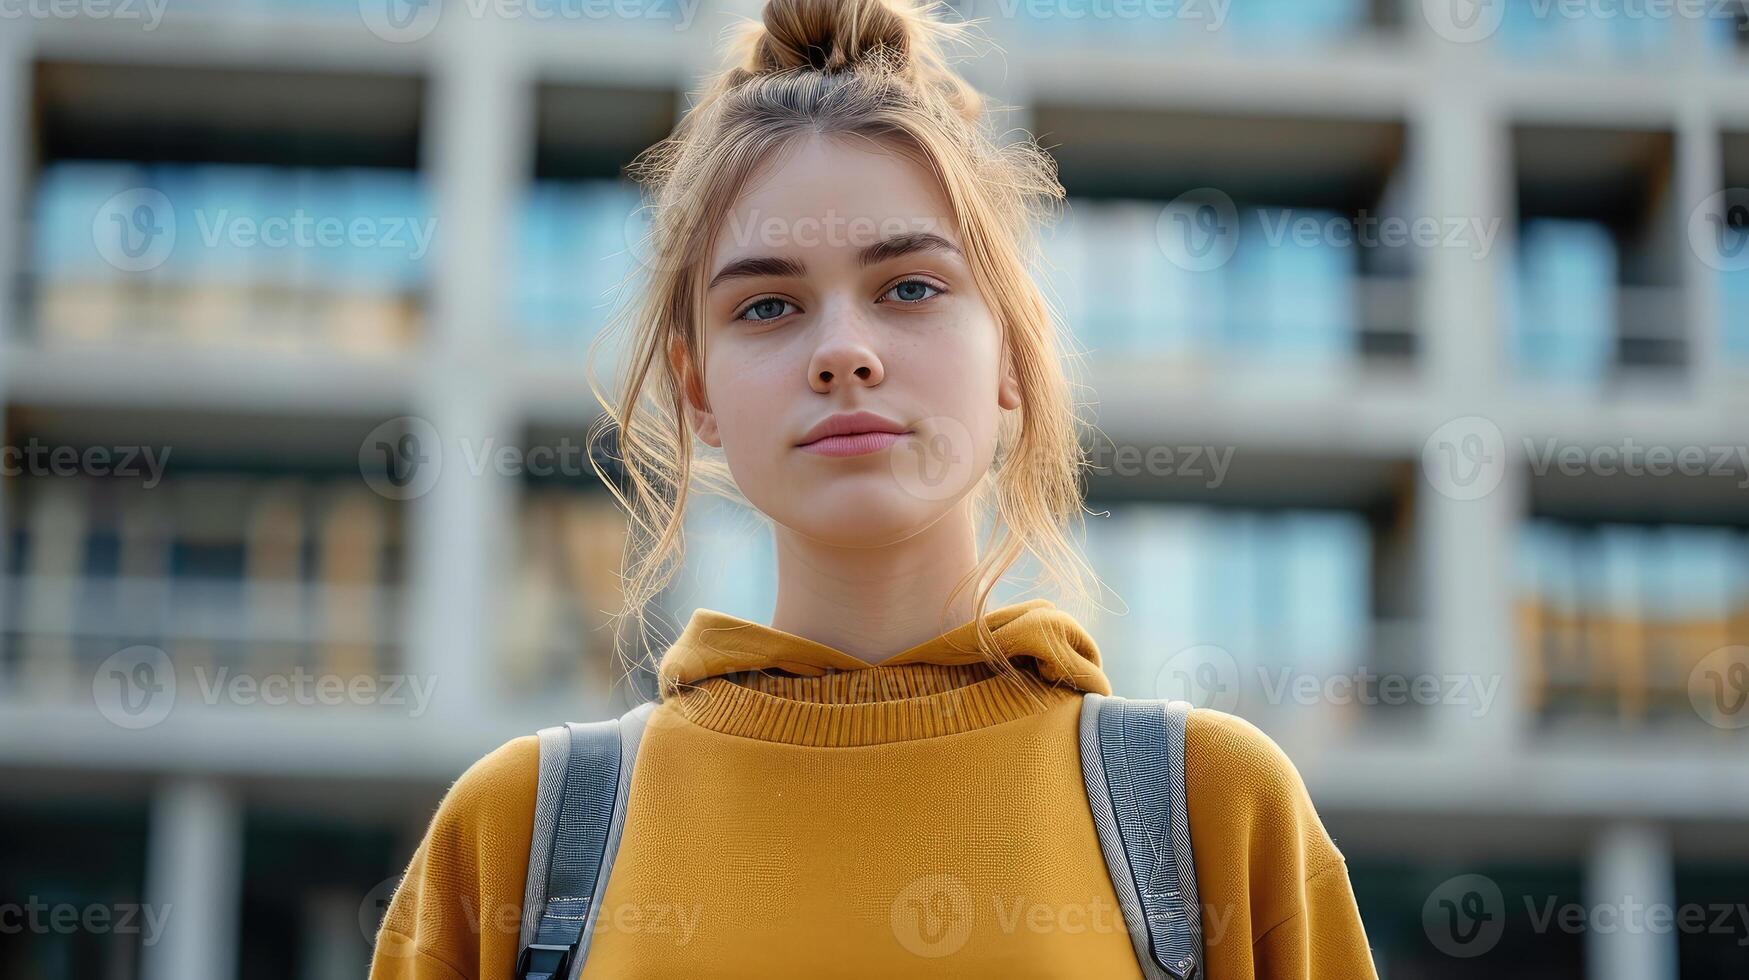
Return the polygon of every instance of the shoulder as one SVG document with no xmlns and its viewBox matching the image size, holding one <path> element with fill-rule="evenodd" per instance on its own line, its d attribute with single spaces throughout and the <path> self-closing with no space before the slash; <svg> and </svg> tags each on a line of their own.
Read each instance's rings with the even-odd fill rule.
<svg viewBox="0 0 1749 980">
<path fill-rule="evenodd" d="M 1200 707 L 1189 714 L 1186 729 L 1186 790 L 1192 807 L 1212 825 L 1240 832 L 1262 848 L 1291 850 L 1309 875 L 1343 859 L 1324 827 L 1298 768 L 1279 744 L 1252 723 L 1236 715 Z"/>
<path fill-rule="evenodd" d="M 1293 796 L 1304 792 L 1304 784 L 1296 767 L 1286 753 L 1271 737 L 1242 717 L 1213 709 L 1197 708 L 1189 713 L 1186 725 L 1186 767 L 1203 770 L 1203 775 L 1219 777 L 1232 793 L 1265 797 Z"/>
<path fill-rule="evenodd" d="M 539 737 L 528 735 L 509 740 L 474 762 L 451 784 L 432 816 L 424 844 L 426 860 L 452 879 L 473 880 L 479 867 L 504 867 L 510 863 L 524 864 L 532 832 L 539 764 Z"/>
<path fill-rule="evenodd" d="M 453 819 L 472 819 L 495 810 L 521 805 L 532 808 L 538 779 L 539 761 L 539 737 L 530 733 L 509 740 L 472 763 L 451 785 L 438 809 L 438 816 Z"/>
<path fill-rule="evenodd" d="M 481 975 L 473 966 L 512 948 L 517 936 L 527 852 L 532 833 L 539 762 L 539 738 L 530 734 L 507 741 L 471 764 L 449 787 L 435 811 L 385 914 L 378 941 L 372 977 L 425 976 L 418 964 L 436 963 L 458 978 Z"/>
<path fill-rule="evenodd" d="M 1205 939 L 1212 963 L 1223 962 L 1228 968 L 1209 972 L 1264 976 L 1375 977 L 1343 856 L 1324 827 L 1298 769 L 1276 741 L 1243 717 L 1201 708 L 1188 716 L 1186 744 L 1186 795 Z"/>
</svg>

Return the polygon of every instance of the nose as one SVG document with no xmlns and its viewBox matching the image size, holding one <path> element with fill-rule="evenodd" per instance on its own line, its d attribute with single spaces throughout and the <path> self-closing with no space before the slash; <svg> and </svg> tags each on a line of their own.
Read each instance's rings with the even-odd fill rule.
<svg viewBox="0 0 1749 980">
<path fill-rule="evenodd" d="M 858 384 L 869 387 L 879 385 L 884 377 L 884 367 L 854 314 L 841 315 L 821 324 L 822 334 L 809 363 L 810 386 L 817 392 L 828 393 L 843 384 Z"/>
</svg>

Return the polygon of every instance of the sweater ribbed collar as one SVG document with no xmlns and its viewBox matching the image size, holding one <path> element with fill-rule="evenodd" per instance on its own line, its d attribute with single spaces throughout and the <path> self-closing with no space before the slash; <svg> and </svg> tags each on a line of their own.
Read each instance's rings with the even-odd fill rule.
<svg viewBox="0 0 1749 980">
<path fill-rule="evenodd" d="M 1020 671 L 1009 674 L 992 669 L 977 645 L 976 623 L 971 620 L 875 665 L 813 640 L 716 610 L 699 608 L 660 661 L 658 675 L 663 697 L 694 723 L 731 734 L 800 744 L 830 746 L 863 745 L 960 732 L 1034 714 L 1067 697 L 1078 699 L 1082 692 L 1111 693 L 1097 645 L 1077 620 L 1045 598 L 1037 598 L 996 608 L 985 614 L 1000 653 Z"/>
</svg>

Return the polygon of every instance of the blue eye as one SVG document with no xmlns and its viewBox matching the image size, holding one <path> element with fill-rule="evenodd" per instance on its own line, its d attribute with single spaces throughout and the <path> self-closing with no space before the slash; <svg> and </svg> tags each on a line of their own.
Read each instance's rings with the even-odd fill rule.
<svg viewBox="0 0 1749 980">
<path fill-rule="evenodd" d="M 785 300 L 775 297 L 766 297 L 749 304 L 736 318 L 758 321 L 775 319 L 794 309 L 794 305 Z"/>
<path fill-rule="evenodd" d="M 910 279 L 897 284 L 883 295 L 883 299 L 890 297 L 900 302 L 909 304 L 922 302 L 943 291 L 939 288 L 925 281 L 916 279 Z"/>
</svg>

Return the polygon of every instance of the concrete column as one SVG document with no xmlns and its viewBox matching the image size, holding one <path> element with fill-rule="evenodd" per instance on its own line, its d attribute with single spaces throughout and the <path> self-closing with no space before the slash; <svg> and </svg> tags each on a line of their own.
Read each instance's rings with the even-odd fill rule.
<svg viewBox="0 0 1749 980">
<path fill-rule="evenodd" d="M 1679 273 L 1677 281 L 1687 300 L 1682 312 L 1689 326 L 1687 367 L 1695 392 L 1716 405 L 1729 397 L 1732 378 L 1721 352 L 1723 308 L 1720 271 L 1693 251 L 1689 223 L 1706 220 L 1695 215 L 1710 196 L 1724 189 L 1720 121 L 1714 112 L 1705 79 L 1714 66 L 1705 34 L 1709 23 L 1691 16 L 1674 18 L 1680 56 L 1674 68 L 1682 78 L 1676 123 L 1676 171 L 1672 178 L 1677 224 L 1674 246 Z"/>
<path fill-rule="evenodd" d="M 20 218 L 24 211 L 26 141 L 22 135 L 28 131 L 30 88 L 27 36 L 28 30 L 12 22 L 0 35 L 0 134 L 6 134 L 0 141 L 0 361 L 4 360 L 6 346 L 16 342 L 18 326 L 15 315 L 18 300 L 13 287 L 22 264 L 22 239 L 20 233 Z M 0 532 L 0 569 L 10 567 L 7 555 L 10 535 Z M 0 407 L 7 403 L 5 363 L 0 363 Z M 0 480 L 0 513 L 6 512 L 5 493 L 9 481 Z M 6 624 L 0 618 L 0 635 L 6 631 Z M 4 612 L 4 604 L 0 602 L 0 617 Z"/>
<path fill-rule="evenodd" d="M 414 414 L 431 424 L 420 436 L 438 442 L 426 455 L 440 457 L 439 478 L 429 490 L 410 501 L 409 627 L 408 670 L 436 683 L 430 717 L 451 726 L 480 716 L 496 690 L 489 669 L 496 651 L 492 614 L 504 576 L 515 498 L 512 480 L 493 471 L 485 450 L 519 440 L 502 373 L 515 357 L 503 295 L 504 255 L 520 189 L 527 175 L 533 100 L 514 48 L 513 24 L 488 17 L 447 21 L 438 29 L 427 151 L 438 219 L 428 323 L 428 357 Z M 489 463 L 477 474 L 470 465 L 484 457 Z"/>
<path fill-rule="evenodd" d="M 163 933 L 143 949 L 142 980 L 232 980 L 237 976 L 242 866 L 243 811 L 234 793 L 216 780 L 189 777 L 175 779 L 160 788 L 151 806 L 145 897 L 153 915 L 164 921 Z"/>
<path fill-rule="evenodd" d="M 1502 287 L 1515 220 L 1509 121 L 1475 80 L 1485 73 L 1486 45 L 1432 38 L 1422 40 L 1433 67 L 1415 110 L 1420 217 L 1446 222 L 1481 222 L 1491 235 L 1457 247 L 1422 248 L 1417 314 L 1421 333 L 1420 364 L 1429 394 L 1418 496 L 1424 669 L 1434 674 L 1464 676 L 1498 689 L 1488 711 L 1478 716 L 1476 704 L 1440 704 L 1431 710 L 1437 740 L 1477 751 L 1497 751 L 1515 741 L 1521 729 L 1518 654 L 1511 622 L 1514 528 L 1526 505 L 1515 420 L 1502 416 L 1510 386 Z"/>
<path fill-rule="evenodd" d="M 1646 824 L 1626 823 L 1609 826 L 1594 844 L 1584 886 L 1589 927 L 1586 934 L 1587 980 L 1676 980 L 1678 959 L 1674 879 L 1669 836 L 1663 829 Z"/>
</svg>

